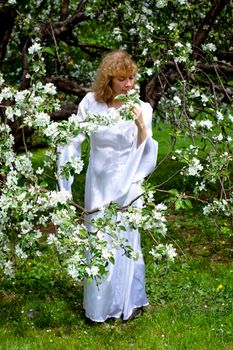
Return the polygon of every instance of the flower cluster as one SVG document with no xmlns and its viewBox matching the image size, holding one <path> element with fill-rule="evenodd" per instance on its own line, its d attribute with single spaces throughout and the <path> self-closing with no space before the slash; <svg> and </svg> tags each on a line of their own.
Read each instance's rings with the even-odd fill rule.
<svg viewBox="0 0 233 350">
<path fill-rule="evenodd" d="M 164 213 L 167 209 L 167 206 L 162 203 L 155 205 L 149 210 L 146 205 L 141 208 L 135 207 L 128 207 L 127 211 L 124 211 L 118 215 L 120 215 L 122 221 L 125 225 L 130 227 L 130 228 L 134 229 L 138 228 L 142 230 L 154 232 L 158 236 L 160 235 L 165 236 L 167 231 L 166 223 L 166 219 Z"/>
<path fill-rule="evenodd" d="M 79 126 L 82 131 L 88 134 L 94 131 L 103 126 L 110 126 L 115 124 L 120 121 L 127 120 L 133 120 L 135 115 L 131 112 L 136 105 L 140 105 L 140 101 L 139 94 L 137 89 L 132 89 L 126 94 L 120 94 L 115 97 L 116 101 L 117 100 L 123 101 L 124 104 L 118 109 L 114 108 L 109 108 L 108 113 L 102 113 L 94 114 L 88 113 L 84 122 L 80 122 Z"/>
<path fill-rule="evenodd" d="M 169 267 L 170 264 L 174 262 L 174 260 L 177 255 L 176 249 L 170 244 L 158 244 L 157 246 L 152 248 L 149 253 L 153 256 L 155 263 L 155 267 L 159 268 L 161 265 L 165 264 L 166 268 Z"/>
<path fill-rule="evenodd" d="M 47 137 L 51 146 L 51 150 L 46 151 L 42 162 L 38 168 L 33 166 L 32 155 L 29 151 L 21 155 L 16 155 L 13 148 L 14 142 L 9 126 L 5 123 L 0 124 L 1 141 L 0 146 L 1 173 L 5 175 L 5 180 L 1 185 L 0 208 L 0 268 L 9 277 L 14 277 L 14 272 L 17 266 L 17 261 L 26 260 L 32 257 L 39 257 L 44 253 L 41 248 L 42 242 L 46 241 L 48 246 L 56 250 L 69 275 L 76 280 L 99 278 L 107 272 L 108 263 L 114 263 L 114 249 L 118 249 L 129 258 L 136 259 L 141 258 L 141 253 L 132 249 L 128 242 L 127 238 L 122 235 L 123 229 L 119 214 L 115 214 L 111 211 L 97 216 L 91 224 L 92 228 L 96 230 L 95 234 L 88 233 L 87 227 L 81 223 L 83 218 L 78 215 L 72 202 L 70 193 L 64 190 L 58 191 L 46 189 L 47 185 L 45 168 L 55 169 L 54 178 L 56 178 L 56 155 L 53 151 L 53 147 L 66 144 L 83 134 L 88 134 L 101 125 L 112 125 L 118 121 L 133 119 L 132 110 L 136 104 L 140 103 L 138 92 L 134 89 L 127 95 L 118 96 L 125 104 L 119 109 L 110 109 L 109 115 L 90 115 L 81 123 L 75 115 L 71 115 L 68 121 L 58 122 L 51 122 L 49 115 L 51 111 L 59 108 L 59 104 L 56 98 L 56 88 L 52 83 L 43 84 L 37 80 L 37 59 L 33 60 L 35 55 L 40 57 L 42 50 L 40 43 L 36 40 L 28 50 L 31 57 L 33 74 L 31 88 L 20 91 L 4 85 L 4 80 L 1 75 L 1 83 L 3 87 L 0 93 L 0 102 L 11 101 L 10 105 L 5 106 L 5 117 L 12 122 L 20 119 L 22 126 L 28 126 L 37 129 Z M 148 221 L 149 216 L 143 217 L 144 213 L 140 213 L 141 221 L 139 227 L 147 223 L 147 228 L 165 233 L 165 221 L 158 208 L 154 208 L 153 214 Z M 67 177 L 75 173 L 80 173 L 83 167 L 83 161 L 79 158 L 74 157 L 59 169 L 61 176 Z M 124 215 L 124 221 L 130 220 L 126 225 L 133 225 L 134 216 L 140 214 L 129 210 L 128 217 Z M 47 227 L 46 240 L 43 227 Z"/>
</svg>

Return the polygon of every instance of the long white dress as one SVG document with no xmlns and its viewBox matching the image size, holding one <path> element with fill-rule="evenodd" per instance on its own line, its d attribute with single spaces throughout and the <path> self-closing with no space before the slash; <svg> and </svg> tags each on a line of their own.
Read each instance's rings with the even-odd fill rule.
<svg viewBox="0 0 233 350">
<path fill-rule="evenodd" d="M 137 143 L 137 128 L 134 121 L 122 121 L 112 126 L 101 126 L 90 135 L 90 155 L 88 168 L 86 176 L 85 195 L 85 208 L 89 210 L 102 207 L 111 202 L 115 202 L 122 206 L 129 203 L 141 193 L 141 181 L 155 169 L 157 157 L 157 142 L 153 140 L 151 127 L 152 119 L 152 109 L 149 103 L 141 102 L 141 108 L 147 131 L 147 138 L 138 148 Z M 97 286 L 95 282 L 84 284 L 84 307 L 87 318 L 97 322 L 103 322 L 109 318 L 122 318 L 126 320 L 130 317 L 134 309 L 148 304 L 145 289 L 145 267 L 143 257 L 135 261 L 123 255 L 121 250 L 114 250 L 115 263 L 109 265 L 109 271 L 107 277 Z M 96 102 L 94 93 L 90 92 L 83 99 L 79 105 L 77 116 L 80 120 L 85 120 L 86 113 L 107 113 L 109 109 L 106 103 Z M 81 156 L 81 144 L 84 139 L 83 135 L 79 135 L 69 146 L 59 148 L 59 159 L 58 166 L 68 161 L 71 156 Z M 136 250 L 141 252 L 140 236 L 139 231 L 122 230 L 122 236 L 127 238 L 130 246 Z M 65 188 L 71 192 L 72 178 L 68 180 L 59 179 L 60 188 Z M 138 206 L 143 204 L 139 198 L 133 205 Z"/>
</svg>

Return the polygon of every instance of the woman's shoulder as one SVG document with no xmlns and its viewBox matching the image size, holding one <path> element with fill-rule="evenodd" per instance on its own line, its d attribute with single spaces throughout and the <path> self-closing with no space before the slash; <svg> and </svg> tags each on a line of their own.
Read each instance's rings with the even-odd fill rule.
<svg viewBox="0 0 233 350">
<path fill-rule="evenodd" d="M 143 112 L 148 113 L 152 113 L 153 111 L 152 107 L 149 102 L 145 102 L 141 100 L 140 99 L 140 103 L 142 111 Z"/>
<path fill-rule="evenodd" d="M 107 106 L 105 103 L 101 103 L 97 101 L 96 102 L 95 93 L 93 92 L 88 92 L 79 104 L 78 111 L 78 115 L 83 117 L 88 113 L 95 114 L 101 112 L 106 112 Z"/>
<path fill-rule="evenodd" d="M 96 102 L 95 97 L 95 93 L 92 91 L 89 92 L 85 95 L 80 103 L 86 104 L 90 104 L 91 103 Z"/>
</svg>

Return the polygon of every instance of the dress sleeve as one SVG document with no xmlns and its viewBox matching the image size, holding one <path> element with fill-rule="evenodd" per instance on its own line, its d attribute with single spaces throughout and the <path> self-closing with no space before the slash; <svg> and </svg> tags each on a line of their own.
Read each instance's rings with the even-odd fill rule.
<svg viewBox="0 0 233 350">
<path fill-rule="evenodd" d="M 81 134 L 74 138 L 70 144 L 63 146 L 59 145 L 57 149 L 58 155 L 58 182 L 59 190 L 63 189 L 67 190 L 71 195 L 72 193 L 72 186 L 74 178 L 75 177 L 71 176 L 67 179 L 63 178 L 60 177 L 60 168 L 68 162 L 72 160 L 73 157 L 78 158 L 82 157 L 81 156 L 81 145 L 84 140 L 85 140 L 85 134 Z M 86 113 L 88 106 L 88 101 L 87 94 L 80 103 L 78 109 L 77 113 L 77 117 L 79 121 L 84 121 L 86 117 Z"/>
<path fill-rule="evenodd" d="M 152 107 L 147 103 L 142 103 L 142 109 L 143 117 L 147 130 L 147 136 L 145 140 L 141 143 L 139 147 L 137 145 L 137 140 L 135 140 L 134 144 L 127 162 L 122 172 L 122 177 L 123 181 L 118 188 L 118 193 L 116 194 L 116 198 L 121 198 L 126 195 L 129 191 L 132 184 L 136 183 L 142 180 L 151 173 L 152 173 L 156 166 L 157 161 L 158 145 L 157 141 L 152 138 Z"/>
<path fill-rule="evenodd" d="M 136 171 L 133 179 L 133 183 L 141 180 L 147 176 L 152 173 L 156 166 L 157 162 L 158 146 L 158 142 L 152 138 L 152 108 L 149 103 L 143 103 L 142 107 L 142 111 L 147 131 L 147 136 L 143 143 L 136 149 L 134 147 L 133 157 L 132 161 L 136 163 Z"/>
</svg>

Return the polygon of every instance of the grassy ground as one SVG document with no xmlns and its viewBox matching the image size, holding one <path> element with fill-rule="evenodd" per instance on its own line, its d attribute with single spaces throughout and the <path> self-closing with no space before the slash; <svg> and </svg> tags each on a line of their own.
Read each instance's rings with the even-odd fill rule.
<svg viewBox="0 0 233 350">
<path fill-rule="evenodd" d="M 23 270 L 13 285 L 2 281 L 1 288 L 0 350 L 49 349 L 60 350 L 87 349 L 136 349 L 203 350 L 233 349 L 232 325 L 233 321 L 232 305 L 233 287 L 233 267 L 231 263 L 231 258 L 227 252 L 230 248 L 229 242 L 223 241 L 210 242 L 207 236 L 201 238 L 201 243 L 193 237 L 194 229 L 198 235 L 196 224 L 192 227 L 189 221 L 188 230 L 184 232 L 186 226 L 183 218 L 181 234 L 173 236 L 182 248 L 183 253 L 179 256 L 177 263 L 170 269 L 159 273 L 153 269 L 147 252 L 151 244 L 145 236 L 143 239 L 144 253 L 147 266 L 147 289 L 150 305 L 141 316 L 129 322 L 113 322 L 91 325 L 86 323 L 82 308 L 82 286 L 74 284 L 64 276 L 46 271 L 40 271 L 39 267 L 32 264 Z"/>
<path fill-rule="evenodd" d="M 149 253 L 152 243 L 150 237 L 142 236 L 142 243 L 146 266 L 146 286 L 150 305 L 143 314 L 129 322 L 108 322 L 101 324 L 88 324 L 85 319 L 82 307 L 82 285 L 73 283 L 67 276 L 57 270 L 57 262 L 51 251 L 47 252 L 38 263 L 31 261 L 21 269 L 14 282 L 7 281 L 2 278 L 0 284 L 0 350 L 94 350 L 98 349 L 175 350 L 217 350 L 222 349 L 233 350 L 233 336 L 232 332 L 233 316 L 233 288 L 232 237 L 222 235 L 214 224 L 214 219 L 203 217 L 196 203 L 193 210 L 188 212 L 177 212 L 171 211 L 168 217 L 168 236 L 177 248 L 179 255 L 175 264 L 169 269 L 160 272 L 154 269 Z M 154 181 L 158 183 L 170 172 L 180 165 L 167 161 L 158 170 L 153 177 Z M 159 161 L 169 146 L 169 140 L 167 134 L 157 128 L 155 135 L 161 145 Z M 172 188 L 178 186 L 190 188 L 191 184 L 182 183 L 176 178 L 168 185 Z"/>
</svg>

